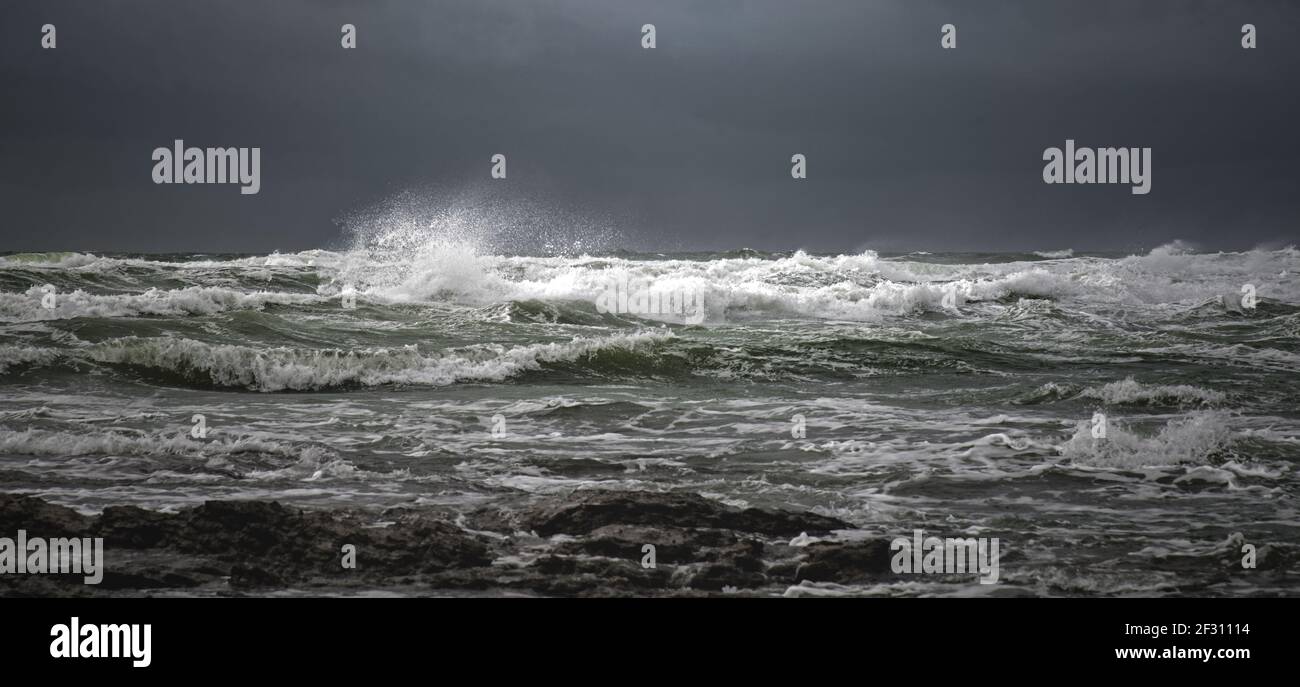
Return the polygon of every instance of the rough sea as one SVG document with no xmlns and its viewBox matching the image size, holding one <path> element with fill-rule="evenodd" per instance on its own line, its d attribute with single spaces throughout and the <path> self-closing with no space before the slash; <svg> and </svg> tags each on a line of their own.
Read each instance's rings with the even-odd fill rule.
<svg viewBox="0 0 1300 687">
<path fill-rule="evenodd" d="M 1298 560 L 1300 534 L 1300 253 L 1295 248 L 1202 254 L 1176 243 L 1136 255 L 1053 252 L 1014 254 L 856 254 L 764 253 L 500 255 L 460 241 L 404 237 L 341 250 L 262 255 L 11 254 L 0 258 L 0 490 L 30 494 L 89 513 L 124 504 L 172 511 L 212 499 L 263 499 L 302 507 L 380 509 L 405 504 L 467 509 L 581 489 L 691 492 L 731 505 L 807 510 L 848 521 L 861 531 L 836 536 L 999 536 L 1003 547 L 1000 585 L 953 587 L 919 578 L 826 594 L 988 593 L 1015 589 L 1034 594 L 1295 594 L 1279 577 L 1227 574 L 1247 543 L 1276 560 Z M 671 291 L 699 294 L 706 311 L 698 324 L 667 315 L 603 312 L 595 303 L 610 280 L 643 281 Z"/>
</svg>

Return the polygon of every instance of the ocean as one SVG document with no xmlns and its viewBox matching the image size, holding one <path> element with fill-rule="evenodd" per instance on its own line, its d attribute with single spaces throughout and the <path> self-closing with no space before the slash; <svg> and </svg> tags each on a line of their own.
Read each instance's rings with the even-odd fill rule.
<svg viewBox="0 0 1300 687">
<path fill-rule="evenodd" d="M 173 512 L 211 500 L 269 499 L 303 509 L 427 507 L 466 512 L 588 490 L 690 493 L 730 506 L 809 511 L 853 524 L 835 537 L 998 536 L 1003 567 L 996 586 L 912 577 L 806 588 L 817 594 L 1295 594 L 1293 575 L 1236 575 L 1248 544 L 1265 561 L 1293 566 L 1300 549 L 1300 253 L 1295 248 L 1205 254 L 1176 243 L 1134 255 L 1073 252 L 854 254 L 732 252 L 504 255 L 455 240 L 404 241 L 269 255 L 155 255 L 78 252 L 5 255 L 0 265 L 0 488 L 92 514 L 120 504 Z M 699 298 L 699 317 L 597 306 L 611 280 Z"/>
</svg>

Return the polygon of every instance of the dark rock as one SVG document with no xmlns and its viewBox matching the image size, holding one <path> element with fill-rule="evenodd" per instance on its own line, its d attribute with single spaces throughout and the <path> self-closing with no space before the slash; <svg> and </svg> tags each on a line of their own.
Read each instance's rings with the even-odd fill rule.
<svg viewBox="0 0 1300 687">
<path fill-rule="evenodd" d="M 557 556 L 542 556 L 524 572 L 538 573 L 534 576 L 526 576 L 515 583 L 550 594 L 566 596 L 599 596 L 608 590 L 642 591 L 664 588 L 671 577 L 665 568 L 644 568 L 637 562 L 616 559 Z"/>
<path fill-rule="evenodd" d="M 145 573 L 119 572 L 111 571 L 105 571 L 102 582 L 94 588 L 98 591 L 134 590 L 164 589 L 169 588 L 190 588 L 198 586 L 200 582 L 196 579 L 173 573 L 153 574 Z"/>
<path fill-rule="evenodd" d="M 209 501 L 197 507 L 182 511 L 174 517 L 169 545 L 187 551 L 246 557 L 265 557 L 307 553 L 303 549 L 314 548 L 309 543 L 317 540 L 301 512 L 287 508 L 276 502 L 236 501 Z"/>
<path fill-rule="evenodd" d="M 51 504 L 39 498 L 24 495 L 0 494 L 0 536 L 14 537 L 19 529 L 26 530 L 30 536 L 44 538 L 78 536 L 84 531 L 90 519 L 67 507 Z"/>
<path fill-rule="evenodd" d="M 366 544 L 375 546 L 369 563 L 392 569 L 414 569 L 425 573 L 451 568 L 484 566 L 490 564 L 493 558 L 487 546 L 444 518 L 421 513 L 400 517 L 394 527 L 364 530 Z"/>
<path fill-rule="evenodd" d="M 890 543 L 885 540 L 871 540 L 862 542 L 817 542 L 807 546 L 802 560 L 795 572 L 795 584 L 802 581 L 847 583 L 870 577 L 891 574 L 890 562 L 891 558 Z"/>
<path fill-rule="evenodd" d="M 104 509 L 98 520 L 90 530 L 92 536 L 105 538 L 105 547 L 114 548 L 146 549 L 160 545 L 166 537 L 173 516 L 146 510 L 133 506 L 111 506 Z"/>
<path fill-rule="evenodd" d="M 720 528 L 773 536 L 796 536 L 802 532 L 821 533 L 852 527 L 848 523 L 816 514 L 766 510 L 751 508 L 741 510 L 693 494 L 679 493 L 596 491 L 580 491 L 561 501 L 548 501 L 529 510 L 523 518 L 524 525 L 543 536 L 558 534 L 585 534 L 609 525 L 633 525 L 666 526 L 681 528 Z"/>
<path fill-rule="evenodd" d="M 0 575 L 0 596 L 82 596 L 145 593 L 168 589 L 217 594 L 233 589 L 257 593 L 284 588 L 332 591 L 386 588 L 442 594 L 471 593 L 564 596 L 643 596 L 721 594 L 724 585 L 771 595 L 795 579 L 845 579 L 876 569 L 872 556 L 849 545 L 814 545 L 801 550 L 780 540 L 792 535 L 850 528 L 845 522 L 809 513 L 732 508 L 692 493 L 584 491 L 529 504 L 526 497 L 503 498 L 500 506 L 461 515 L 433 508 L 394 508 L 382 513 L 346 510 L 304 510 L 264 501 L 211 501 L 172 514 L 114 505 L 95 518 L 28 496 L 0 495 L 0 531 L 26 529 L 34 536 L 104 537 L 105 575 L 100 585 L 85 585 L 80 575 Z M 344 544 L 356 546 L 356 568 L 342 568 Z M 656 567 L 642 566 L 645 544 L 656 546 Z M 571 535 L 545 542 L 521 533 L 531 530 L 546 536 Z"/>
<path fill-rule="evenodd" d="M 737 545 L 741 540 L 733 532 L 716 529 L 688 529 L 673 527 L 656 527 L 633 525 L 609 525 L 595 529 L 584 538 L 559 544 L 556 550 L 566 553 L 582 553 L 640 561 L 644 557 L 643 546 L 649 544 L 655 546 L 656 563 L 675 565 L 713 560 L 717 558 L 717 549 Z"/>
<path fill-rule="evenodd" d="M 241 565 L 237 565 L 231 568 L 230 583 L 231 587 L 244 589 L 264 587 L 279 587 L 284 586 L 284 582 L 275 574 L 258 567 L 248 567 Z"/>
<path fill-rule="evenodd" d="M 724 586 L 732 586 L 738 589 L 763 587 L 768 583 L 767 578 L 760 573 L 742 570 L 730 565 L 722 564 L 708 565 L 691 577 L 689 584 L 691 588 L 705 591 L 722 592 Z"/>
<path fill-rule="evenodd" d="M 326 577 L 368 581 L 490 564 L 492 557 L 487 546 L 436 513 L 403 514 L 394 526 L 375 528 L 368 514 L 345 512 L 305 512 L 273 502 L 242 501 L 210 502 L 172 514 L 149 511 L 131 506 L 108 507 L 99 517 L 87 517 L 36 498 L 0 494 L 0 528 L 26 529 L 34 536 L 104 537 L 106 577 L 99 586 L 86 586 L 88 592 L 196 586 L 219 579 L 212 570 L 230 570 L 230 586 L 245 588 L 281 587 Z M 51 576 L 39 584 L 74 590 L 83 586 L 81 576 Z M 351 544 L 357 548 L 357 568 L 342 568 L 342 545 Z"/>
</svg>

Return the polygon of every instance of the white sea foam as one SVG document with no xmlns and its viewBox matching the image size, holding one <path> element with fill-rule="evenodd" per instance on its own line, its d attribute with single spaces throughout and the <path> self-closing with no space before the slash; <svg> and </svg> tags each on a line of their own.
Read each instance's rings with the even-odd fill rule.
<svg viewBox="0 0 1300 687">
<path fill-rule="evenodd" d="M 1091 422 L 1080 422 L 1073 436 L 1058 448 L 1061 455 L 1077 463 L 1099 466 L 1133 468 L 1208 463 L 1216 453 L 1232 443 L 1233 437 L 1227 414 L 1220 411 L 1199 411 L 1185 418 L 1170 421 L 1154 435 L 1146 435 L 1127 428 L 1113 420 L 1109 423 L 1105 438 L 1093 438 Z"/>
<path fill-rule="evenodd" d="M 298 304 L 321 300 L 315 295 L 263 291 L 248 293 L 228 288 L 195 286 L 176 290 L 149 289 L 143 293 L 121 294 L 90 294 L 80 290 L 55 294 L 55 308 L 47 309 L 42 306 L 43 291 L 38 287 L 32 287 L 24 293 L 0 293 L 0 321 L 28 321 L 68 319 L 78 317 L 119 317 L 203 315 L 233 310 L 260 309 L 269 304 Z"/>
<path fill-rule="evenodd" d="M 336 289 L 351 283 L 368 299 L 396 302 L 452 301 L 477 306 L 509 300 L 595 300 L 612 280 L 647 282 L 659 289 L 702 293 L 710 322 L 764 316 L 866 321 L 927 310 L 942 311 L 945 292 L 954 291 L 959 302 L 988 302 L 1014 295 L 1096 304 L 1132 306 L 1170 304 L 1195 306 L 1221 293 L 1238 291 L 1243 283 L 1254 283 L 1262 297 L 1293 303 L 1300 302 L 1300 260 L 1293 249 L 1198 255 L 1177 241 L 1142 255 L 1119 259 L 1074 258 L 1071 251 L 1043 252 L 1051 261 L 945 264 L 904 258 L 884 259 L 872 251 L 852 255 L 818 256 L 802 252 L 774 259 L 746 255 L 707 260 L 606 257 L 508 257 L 488 253 L 474 231 L 462 226 L 451 232 L 402 225 L 389 231 L 374 232 L 357 248 L 322 262 Z"/>
<path fill-rule="evenodd" d="M 757 316 L 808 317 L 826 319 L 872 321 L 886 315 L 943 309 L 944 294 L 953 289 L 962 301 L 990 301 L 1014 294 L 1061 298 L 1077 291 L 1072 278 L 1025 263 L 1019 269 L 966 277 L 949 266 L 898 263 L 882 260 L 874 253 L 828 257 L 812 256 L 802 252 L 781 259 L 731 258 L 708 260 L 636 260 L 620 258 L 553 258 L 482 256 L 465 244 L 435 242 L 420 249 L 417 260 L 393 265 L 358 260 L 348 261 L 335 278 L 335 289 L 354 283 L 363 299 L 385 302 L 417 302 L 447 300 L 476 306 L 508 300 L 576 300 L 594 302 L 612 281 L 648 283 L 663 291 L 701 293 L 711 322 Z"/>
<path fill-rule="evenodd" d="M 353 350 L 311 350 L 282 347 L 259 348 L 237 345 L 217 345 L 184 338 L 147 338 L 127 337 L 85 347 L 78 354 L 98 362 L 130 365 L 204 376 L 215 385 L 241 387 L 262 391 L 309 390 L 356 384 L 366 386 L 397 384 L 443 386 L 465 381 L 500 381 L 526 371 L 539 369 L 544 363 L 572 361 L 610 349 L 638 349 L 673 337 L 670 333 L 644 332 L 596 338 L 576 338 L 567 342 L 530 344 L 511 347 L 493 344 L 469 346 L 433 355 L 422 354 L 415 346 Z"/>
<path fill-rule="evenodd" d="M 1118 382 L 1113 382 L 1097 388 L 1088 388 L 1082 392 L 1081 396 L 1098 400 L 1109 405 L 1137 404 L 1200 405 L 1221 405 L 1226 399 L 1226 394 L 1190 385 L 1157 385 L 1140 383 L 1130 377 Z"/>
<path fill-rule="evenodd" d="M 47 364 L 58 358 L 58 352 L 52 349 L 18 345 L 0 345 L 0 374 L 6 373 L 9 369 L 25 365 L 38 365 Z"/>
<path fill-rule="evenodd" d="M 115 455 L 122 456 L 147 456 L 168 455 L 198 457 L 256 454 L 288 457 L 296 460 L 315 458 L 325 455 L 325 449 L 313 446 L 301 446 L 252 437 L 241 437 L 229 439 L 194 440 L 184 430 L 173 433 L 154 433 L 119 431 L 100 431 L 92 433 L 74 433 L 34 428 L 19 430 L 0 428 L 0 454 L 12 454 L 46 456 Z"/>
<path fill-rule="evenodd" d="M 958 305 L 975 305 L 1018 295 L 1080 304 L 1130 307 L 1159 306 L 1195 307 L 1252 284 L 1263 302 L 1300 303 L 1300 253 L 1293 248 L 1206 254 L 1177 241 L 1125 259 L 1072 257 L 1068 250 L 1039 252 L 1052 260 L 955 264 L 924 262 L 918 254 L 888 260 L 871 251 L 850 255 L 820 256 L 799 252 L 774 259 L 750 255 L 701 260 L 579 256 L 547 257 L 504 256 L 493 253 L 485 230 L 464 222 L 430 228 L 413 221 L 369 233 L 343 253 L 321 250 L 233 259 L 174 262 L 128 258 L 103 258 L 83 253 L 1 258 L 0 269 L 40 269 L 118 273 L 125 267 L 163 274 L 171 270 L 223 280 L 319 272 L 321 297 L 337 296 L 346 285 L 354 286 L 360 299 L 383 303 L 449 302 L 479 307 L 515 300 L 574 300 L 594 302 L 612 280 L 647 282 L 659 289 L 702 293 L 710 322 L 758 317 L 781 317 L 863 321 L 930 310 L 942 311 L 945 292 L 954 291 Z M 43 319 L 85 315 L 111 317 L 156 314 L 203 314 L 231 308 L 258 307 L 267 302 L 296 302 L 306 294 L 264 295 L 213 286 L 117 295 L 60 294 L 60 307 L 43 313 L 39 307 L 39 289 L 0 295 L 0 320 Z"/>
</svg>

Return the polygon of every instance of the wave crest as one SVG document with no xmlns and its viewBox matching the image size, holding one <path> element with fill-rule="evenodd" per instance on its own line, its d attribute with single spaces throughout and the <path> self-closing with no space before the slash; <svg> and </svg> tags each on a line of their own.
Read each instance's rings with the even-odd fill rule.
<svg viewBox="0 0 1300 687">
<path fill-rule="evenodd" d="M 1171 466 L 1181 464 L 1207 464 L 1232 443 L 1233 437 L 1226 414 L 1219 411 L 1195 412 L 1187 418 L 1169 421 L 1155 436 L 1145 436 L 1111 422 L 1104 438 L 1093 438 L 1091 422 L 1080 422 L 1073 436 L 1059 448 L 1061 455 L 1075 462 L 1092 466 L 1131 468 Z"/>
<path fill-rule="evenodd" d="M 356 350 L 308 350 L 283 347 L 271 348 L 210 344 L 185 338 L 150 338 L 128 337 L 90 346 L 80 354 L 94 361 L 142 368 L 158 374 L 179 375 L 187 380 L 267 392 L 291 390 L 302 391 L 351 386 L 411 385 L 444 386 L 467 381 L 500 381 L 527 371 L 536 370 L 548 363 L 571 362 L 609 350 L 634 350 L 671 338 L 671 333 L 643 332 L 596 338 L 577 337 L 568 342 L 531 344 L 508 347 L 495 344 L 477 345 L 426 356 L 413 346 Z"/>
<path fill-rule="evenodd" d="M 18 322 L 93 317 L 111 318 L 116 317 L 205 315 L 234 310 L 261 309 L 270 304 L 299 304 L 321 300 L 315 295 L 263 291 L 248 293 L 228 288 L 195 286 L 181 289 L 167 290 L 152 288 L 142 293 L 97 295 L 80 290 L 55 294 L 55 307 L 46 309 L 42 304 L 44 293 L 40 287 L 32 287 L 22 294 L 0 293 L 0 321 Z"/>
</svg>

